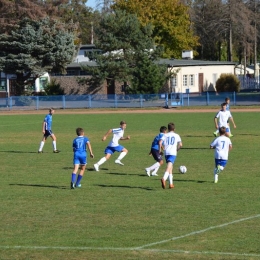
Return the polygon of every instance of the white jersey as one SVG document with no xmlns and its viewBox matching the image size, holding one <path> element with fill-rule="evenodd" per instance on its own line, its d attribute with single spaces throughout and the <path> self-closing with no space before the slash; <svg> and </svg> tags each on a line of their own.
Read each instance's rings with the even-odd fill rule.
<svg viewBox="0 0 260 260">
<path fill-rule="evenodd" d="M 233 117 L 232 116 L 229 110 L 228 112 L 227 110 L 225 111 L 221 110 L 216 114 L 215 118 L 218 118 L 218 126 L 220 127 L 224 126 L 222 127 L 228 127 L 228 122 L 229 118 Z"/>
<path fill-rule="evenodd" d="M 177 147 L 179 142 L 180 144 L 181 140 L 181 139 L 179 135 L 173 132 L 168 132 L 170 133 L 166 133 L 161 139 L 163 142 L 165 153 L 165 155 L 177 155 Z"/>
<path fill-rule="evenodd" d="M 210 144 L 211 147 L 215 147 L 215 159 L 219 159 L 228 160 L 229 148 L 232 144 L 230 138 L 227 137 L 223 135 L 218 137 Z"/>
<path fill-rule="evenodd" d="M 108 145 L 108 146 L 113 147 L 115 147 L 119 145 L 119 141 L 121 137 L 122 138 L 124 135 L 124 130 L 121 128 L 114 128 L 116 129 L 112 129 L 113 137 L 109 144 Z"/>
</svg>

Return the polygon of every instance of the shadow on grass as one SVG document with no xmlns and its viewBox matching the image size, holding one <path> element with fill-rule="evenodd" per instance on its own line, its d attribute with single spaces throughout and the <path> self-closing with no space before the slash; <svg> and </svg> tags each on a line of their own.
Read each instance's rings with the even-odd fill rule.
<svg viewBox="0 0 260 260">
<path fill-rule="evenodd" d="M 11 186 L 18 186 L 33 187 L 49 188 L 64 189 L 70 189 L 70 187 L 68 186 L 64 186 L 50 185 L 34 184 L 8 184 Z"/>
<path fill-rule="evenodd" d="M 203 183 L 208 183 L 209 181 L 193 180 L 185 180 L 175 179 L 172 181 L 177 182 L 190 182 Z"/>
<path fill-rule="evenodd" d="M 0 151 L 2 153 L 31 153 L 34 154 L 39 152 L 25 151 L 17 151 L 11 150 L 13 151 Z"/>
<path fill-rule="evenodd" d="M 97 184 L 99 185 L 94 185 L 97 186 L 107 188 L 120 188 L 135 189 L 140 189 L 145 190 L 152 191 L 153 189 L 149 187 L 138 187 L 134 186 L 122 185 L 111 185 Z"/>
</svg>

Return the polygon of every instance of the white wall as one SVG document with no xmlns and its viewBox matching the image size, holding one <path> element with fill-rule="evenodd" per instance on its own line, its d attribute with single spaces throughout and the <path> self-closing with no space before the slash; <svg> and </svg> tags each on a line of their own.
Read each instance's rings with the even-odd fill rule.
<svg viewBox="0 0 260 260">
<path fill-rule="evenodd" d="M 175 68 L 172 69 L 174 70 L 179 69 L 179 72 L 177 74 L 177 86 L 175 90 L 175 92 L 177 92 L 186 93 L 186 89 L 189 89 L 189 92 L 192 93 L 200 92 L 199 87 L 199 73 L 203 73 L 203 89 L 204 91 L 211 90 L 215 89 L 216 82 L 220 75 L 224 73 L 229 73 L 234 74 L 235 65 L 209 65 L 207 66 L 190 66 Z M 187 86 L 185 86 L 183 80 L 187 75 Z M 190 79 L 193 78 L 194 83 L 192 86 L 190 83 Z"/>
</svg>

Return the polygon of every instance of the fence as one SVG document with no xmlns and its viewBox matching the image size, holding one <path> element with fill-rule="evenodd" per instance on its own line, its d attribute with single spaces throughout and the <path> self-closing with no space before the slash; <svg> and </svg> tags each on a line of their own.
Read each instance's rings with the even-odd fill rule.
<svg viewBox="0 0 260 260">
<path fill-rule="evenodd" d="M 203 93 L 176 93 L 133 95 L 97 95 L 99 94 L 91 95 L 72 95 L 50 96 L 14 96 L 7 98 L 0 98 L 0 110 L 38 110 L 52 107 L 57 109 L 86 108 L 136 108 L 159 107 L 195 106 L 219 106 L 227 96 L 231 99 L 231 105 L 260 105 L 260 92 L 251 93 L 253 92 L 247 93 L 227 93 L 205 92 Z"/>
</svg>

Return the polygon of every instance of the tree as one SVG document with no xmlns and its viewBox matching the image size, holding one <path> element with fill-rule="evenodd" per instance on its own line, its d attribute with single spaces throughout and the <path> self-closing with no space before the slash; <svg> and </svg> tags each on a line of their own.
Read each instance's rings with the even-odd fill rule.
<svg viewBox="0 0 260 260">
<path fill-rule="evenodd" d="M 153 27 L 153 32 L 152 36 L 155 40 L 155 45 L 162 45 L 164 48 L 164 57 L 168 58 L 172 57 L 176 58 L 180 58 L 183 50 L 190 50 L 195 48 L 198 44 L 198 39 L 193 33 L 189 15 L 189 7 L 183 4 L 178 0 L 156 0 L 152 1 L 148 0 L 114 0 L 115 4 L 112 6 L 115 10 L 124 10 L 129 13 L 136 14 L 140 22 L 144 25 L 151 24 Z"/>
<path fill-rule="evenodd" d="M 240 92 L 240 82 L 238 78 L 235 75 L 231 74 L 221 74 L 219 78 L 216 83 L 216 88 L 217 92 Z"/>
<path fill-rule="evenodd" d="M 67 30 L 65 25 L 57 21 L 46 18 L 39 21 L 30 20 L 26 18 L 19 23 L 19 27 L 10 34 L 0 34 L 0 70 L 8 74 L 16 74 L 17 78 L 17 94 L 23 93 L 25 85 L 28 85 L 28 80 L 30 79 L 34 82 L 36 78 L 46 72 L 57 72 L 61 73 L 65 72 L 66 66 L 73 60 L 75 48 L 73 43 L 74 39 L 74 33 Z"/>
<path fill-rule="evenodd" d="M 158 77 L 162 82 L 162 76 L 165 82 L 166 80 L 166 68 L 164 69 L 163 74 L 158 65 L 153 64 L 160 56 L 162 52 L 161 48 L 154 49 L 154 42 L 152 36 L 152 29 L 150 25 L 142 26 L 136 16 L 117 9 L 113 14 L 105 14 L 96 33 L 98 37 L 98 42 L 96 43 L 96 47 L 102 50 L 104 54 L 96 56 L 97 67 L 83 67 L 92 72 L 93 78 L 91 79 L 98 83 L 103 80 L 107 80 L 108 84 L 115 81 L 124 82 L 125 87 L 129 81 L 134 83 L 134 88 L 130 91 L 137 93 L 143 93 L 148 89 L 153 93 L 158 92 L 158 84 L 154 85 L 155 87 L 151 90 L 151 84 L 137 79 L 141 75 L 138 71 L 140 66 L 147 66 L 147 71 L 149 68 L 154 71 L 156 67 L 159 67 L 153 78 Z M 151 75 L 151 71 L 148 73 Z"/>
</svg>

